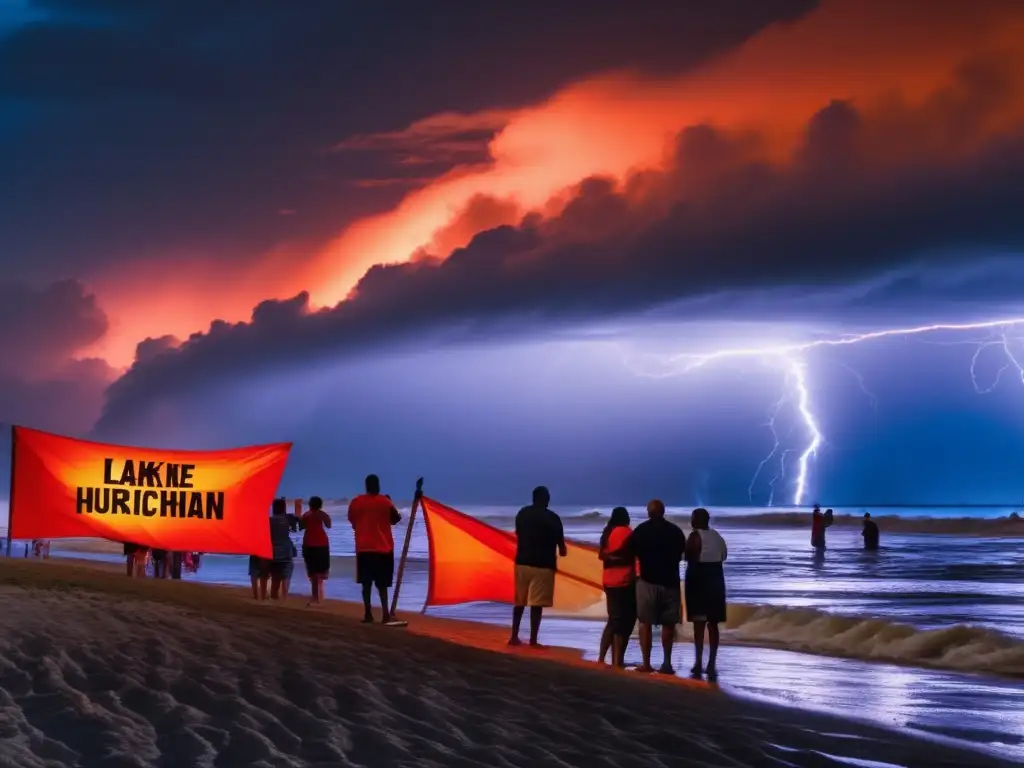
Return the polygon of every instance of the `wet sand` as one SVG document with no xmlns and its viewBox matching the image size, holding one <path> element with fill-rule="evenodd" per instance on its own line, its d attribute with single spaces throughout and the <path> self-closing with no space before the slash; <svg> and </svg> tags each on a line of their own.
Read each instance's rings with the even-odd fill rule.
<svg viewBox="0 0 1024 768">
<path fill-rule="evenodd" d="M 254 604 L 243 589 L 163 581 L 125 579 L 115 567 L 0 559 L 0 764 L 14 766 L 425 766 L 568 765 L 649 766 L 1002 765 L 996 759 L 866 725 L 735 699 L 704 683 L 605 671 L 566 649 L 508 650 L 503 629 L 411 614 L 407 630 L 359 624 L 359 607 L 333 601 L 322 609 L 307 609 L 298 597 L 285 604 Z"/>
</svg>

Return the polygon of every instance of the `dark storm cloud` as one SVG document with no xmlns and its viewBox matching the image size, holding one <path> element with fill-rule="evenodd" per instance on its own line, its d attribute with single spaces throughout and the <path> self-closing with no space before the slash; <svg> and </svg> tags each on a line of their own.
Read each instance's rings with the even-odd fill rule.
<svg viewBox="0 0 1024 768">
<path fill-rule="evenodd" d="M 337 233 L 347 221 L 390 204 L 424 169 L 395 185 L 393 169 L 374 169 L 374 157 L 324 151 L 349 136 L 393 130 L 426 114 L 516 105 L 540 98 L 568 80 L 608 68 L 638 66 L 653 70 L 676 70 L 739 42 L 773 21 L 795 17 L 813 4 L 804 0 L 704 3 L 634 2 L 624 15 L 619 1 L 586 4 L 441 2 L 402 5 L 400 13 L 387 4 L 280 0 L 227 1 L 189 0 L 39 0 L 20 5 L 0 39 L 0 108 L 5 124 L 0 161 L 0 244 L 11 269 L 35 276 L 88 275 L 95 264 L 189 252 L 207 259 L 241 259 L 281 241 L 312 242 Z"/>
<path fill-rule="evenodd" d="M 719 291 L 765 290 L 775 286 L 804 286 L 807 293 L 925 263 L 930 270 L 976 263 L 979 254 L 1014 253 L 1024 246 L 1024 231 L 1019 214 L 1024 198 L 1024 135 L 1011 133 L 986 142 L 962 131 L 925 155 L 901 154 L 894 160 L 884 150 L 918 132 L 922 121 L 963 121 L 962 103 L 887 116 L 883 129 L 839 101 L 815 114 L 792 164 L 782 167 L 761 162 L 749 137 L 728 136 L 706 125 L 688 129 L 679 136 L 675 168 L 663 174 L 642 174 L 620 194 L 611 183 L 595 178 L 581 185 L 576 200 L 555 220 L 528 219 L 521 227 L 502 227 L 483 233 L 443 262 L 427 259 L 371 269 L 360 282 L 352 299 L 331 310 L 310 313 L 305 295 L 259 306 L 249 324 L 216 323 L 210 332 L 138 364 L 111 388 L 100 431 L 118 429 L 140 410 L 180 389 L 179 381 L 200 387 L 280 366 L 368 350 L 379 344 L 416 343 L 429 331 L 453 339 L 562 323 L 605 319 Z M 796 298 L 787 309 L 790 319 L 816 311 Z"/>
<path fill-rule="evenodd" d="M 80 284 L 71 280 L 54 283 L 41 289 L 27 285 L 11 283 L 0 284 L 0 423 L 18 423 L 82 434 L 94 423 L 103 402 L 104 391 L 115 374 L 102 360 L 74 359 L 76 354 L 101 338 L 107 329 L 107 318 L 93 296 L 86 293 Z"/>
</svg>

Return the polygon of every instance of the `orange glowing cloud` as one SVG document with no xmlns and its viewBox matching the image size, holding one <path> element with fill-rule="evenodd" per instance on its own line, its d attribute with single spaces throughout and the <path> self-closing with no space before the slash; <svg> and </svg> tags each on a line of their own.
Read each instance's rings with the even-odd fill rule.
<svg viewBox="0 0 1024 768">
<path fill-rule="evenodd" d="M 445 161 L 452 170 L 408 193 L 393 210 L 355 222 L 313 258 L 282 260 L 278 253 L 256 266 L 250 276 L 212 277 L 202 285 L 165 283 L 164 294 L 148 291 L 117 318 L 102 350 L 109 358 L 124 364 L 143 335 L 189 335 L 216 317 L 231 321 L 246 320 L 255 302 L 308 289 L 316 305 L 330 306 L 344 299 L 367 269 L 375 264 L 403 262 L 425 252 L 443 258 L 487 228 L 520 222 L 526 214 L 557 215 L 572 197 L 566 192 L 588 177 L 604 176 L 621 185 L 639 171 L 664 169 L 672 160 L 673 138 L 686 127 L 708 122 L 723 130 L 756 132 L 770 160 L 785 163 L 805 134 L 808 119 L 835 99 L 847 100 L 881 127 L 888 116 L 960 99 L 956 85 L 966 76 L 1004 90 L 1024 81 L 1024 4 L 1013 2 L 944 3 L 871 0 L 827 0 L 800 21 L 771 26 L 731 52 L 681 76 L 656 79 L 629 72 L 610 73 L 567 86 L 546 101 L 519 109 L 429 116 L 401 131 L 351 138 L 338 146 L 341 151 L 391 151 L 402 166 Z M 981 104 L 966 137 L 984 137 L 1024 117 L 1024 99 L 993 98 L 992 104 Z M 891 148 L 892 153 L 949 148 L 949 136 L 932 137 L 926 120 L 915 137 Z M 123 288 L 113 285 L 99 294 L 107 307 L 123 306 Z"/>
<path fill-rule="evenodd" d="M 486 226 L 517 223 L 526 212 L 543 210 L 565 190 L 590 176 L 605 176 L 621 182 L 634 172 L 665 167 L 673 137 L 686 126 L 709 122 L 722 129 L 753 130 L 767 138 L 776 158 L 785 158 L 804 131 L 808 119 L 834 99 L 850 100 L 860 109 L 879 109 L 896 104 L 918 107 L 930 99 L 945 98 L 961 67 L 972 62 L 999 61 L 1016 76 L 1024 72 L 1024 6 L 1007 3 L 968 5 L 873 2 L 869 0 L 833 0 L 798 22 L 771 27 L 733 52 L 681 77 L 653 80 L 628 73 L 609 74 L 569 86 L 542 103 L 516 111 L 429 119 L 382 138 L 377 146 L 421 148 L 428 142 L 444 144 L 442 130 L 448 126 L 453 134 L 502 125 L 488 145 L 489 162 L 458 168 L 406 197 L 395 210 L 363 221 L 343 232 L 312 265 L 309 275 L 314 300 L 327 305 L 343 299 L 366 269 L 374 264 L 404 261 L 423 248 L 441 257 L 468 243 L 479 230 L 465 224 L 482 197 L 500 201 L 482 223 Z M 1018 106 L 989 116 L 993 128 L 1024 116 Z"/>
</svg>

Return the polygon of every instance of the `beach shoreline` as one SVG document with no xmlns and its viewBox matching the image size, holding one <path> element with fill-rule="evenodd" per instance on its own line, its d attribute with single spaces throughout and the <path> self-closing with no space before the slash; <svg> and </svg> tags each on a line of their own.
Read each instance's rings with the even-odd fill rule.
<svg viewBox="0 0 1024 768">
<path fill-rule="evenodd" d="M 915 735 L 730 696 L 703 682 L 606 671 L 569 649 L 517 650 L 505 647 L 505 628 L 406 613 L 409 629 L 360 625 L 361 606 L 332 600 L 322 609 L 307 609 L 297 596 L 286 604 L 254 603 L 244 588 L 125 578 L 113 564 L 0 560 L 4 669 L 0 679 L 15 726 L 0 736 L 0 753 L 23 765 L 223 765 L 227 756 L 254 765 L 328 765 L 348 761 L 361 764 L 534 765 L 559 760 L 568 765 L 610 761 L 617 765 L 698 764 L 774 765 L 839 765 L 849 759 L 904 765 L 1011 765 L 995 757 Z M 96 743 L 60 735 L 96 726 L 103 721 Z M 353 696 L 371 709 L 342 711 Z M 62 700 L 48 715 L 40 702 L 48 697 Z M 173 745 L 159 734 L 176 733 Z"/>
</svg>

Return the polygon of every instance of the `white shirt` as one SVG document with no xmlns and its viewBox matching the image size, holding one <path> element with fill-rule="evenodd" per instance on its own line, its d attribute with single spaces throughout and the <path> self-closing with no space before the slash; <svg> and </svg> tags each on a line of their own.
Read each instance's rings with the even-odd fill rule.
<svg viewBox="0 0 1024 768">
<path fill-rule="evenodd" d="M 701 538 L 701 548 L 699 562 L 706 563 L 719 563 L 724 562 L 727 558 L 727 547 L 724 538 L 714 529 L 695 529 Z"/>
</svg>

